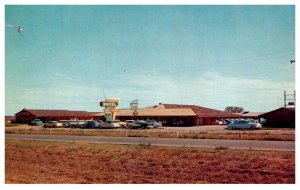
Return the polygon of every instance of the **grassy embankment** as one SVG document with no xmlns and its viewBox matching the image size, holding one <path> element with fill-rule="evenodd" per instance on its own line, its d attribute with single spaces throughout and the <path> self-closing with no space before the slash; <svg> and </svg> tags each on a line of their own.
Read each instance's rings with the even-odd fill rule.
<svg viewBox="0 0 300 190">
<path fill-rule="evenodd" d="M 105 136 L 122 137 L 126 136 L 131 137 L 141 137 L 164 138 L 183 138 L 206 139 L 221 139 L 244 140 L 274 140 L 295 141 L 295 134 L 288 134 L 267 132 L 257 133 L 251 130 L 242 130 L 238 132 L 234 131 L 229 131 L 226 133 L 222 132 L 222 133 L 215 132 L 197 131 L 178 131 L 140 130 L 110 130 L 100 129 L 102 130 L 96 129 L 91 130 L 73 129 L 44 129 L 40 130 L 26 129 L 16 129 L 12 128 L 6 128 L 5 133 L 26 134 L 43 134 L 50 135 L 48 134 L 55 135 L 75 135 L 98 136 Z"/>
<path fill-rule="evenodd" d="M 5 147 L 5 183 L 12 183 L 108 183 L 273 183 L 295 183 L 295 152 L 289 152 L 264 151 L 248 150 L 232 150 L 219 147 L 214 149 L 194 148 L 184 148 L 147 146 L 143 145 L 136 146 L 130 145 L 109 145 L 85 143 L 73 143 L 30 141 L 6 140 Z"/>
</svg>

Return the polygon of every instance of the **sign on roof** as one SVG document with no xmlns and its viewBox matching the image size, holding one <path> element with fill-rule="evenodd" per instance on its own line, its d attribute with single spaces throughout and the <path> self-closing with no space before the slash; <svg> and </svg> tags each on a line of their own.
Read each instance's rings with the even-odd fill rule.
<svg viewBox="0 0 300 190">
<path fill-rule="evenodd" d="M 130 104 L 130 108 L 134 110 L 138 109 L 138 100 L 137 99 L 133 100 Z"/>
</svg>

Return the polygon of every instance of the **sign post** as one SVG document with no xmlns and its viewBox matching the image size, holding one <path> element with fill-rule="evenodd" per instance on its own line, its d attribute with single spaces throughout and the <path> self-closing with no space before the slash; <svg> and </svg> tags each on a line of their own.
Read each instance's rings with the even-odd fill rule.
<svg viewBox="0 0 300 190">
<path fill-rule="evenodd" d="M 133 116 L 137 116 L 138 114 L 138 100 L 137 99 L 133 100 L 130 104 L 130 107 L 133 111 Z"/>
<path fill-rule="evenodd" d="M 108 98 L 106 99 L 104 100 L 106 101 L 101 101 L 100 103 L 100 107 L 103 107 L 104 114 L 106 121 L 111 121 L 115 120 L 118 110 L 119 112 L 118 103 L 120 99 L 118 98 Z"/>
</svg>

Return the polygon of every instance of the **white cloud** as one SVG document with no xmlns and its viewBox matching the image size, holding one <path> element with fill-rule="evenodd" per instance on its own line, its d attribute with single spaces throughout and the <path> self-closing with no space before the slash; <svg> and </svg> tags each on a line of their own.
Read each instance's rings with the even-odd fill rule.
<svg viewBox="0 0 300 190">
<path fill-rule="evenodd" d="M 6 111 L 10 113 L 17 112 L 15 104 L 19 106 L 17 109 L 21 109 L 25 107 L 30 108 L 61 109 L 70 109 L 77 110 L 96 111 L 101 109 L 98 104 L 104 97 L 103 90 L 104 88 L 106 97 L 117 97 L 121 98 L 120 107 L 129 107 L 129 102 L 135 99 L 139 99 L 140 107 L 152 105 L 161 102 L 165 103 L 192 104 L 223 110 L 226 106 L 233 105 L 241 106 L 250 111 L 268 111 L 283 106 L 283 91 L 286 90 L 291 94 L 294 89 L 294 83 L 267 81 L 255 79 L 239 78 L 232 76 L 223 76 L 215 72 L 205 72 L 195 76 L 190 76 L 189 78 L 175 77 L 171 75 L 148 74 L 138 73 L 133 77 L 125 76 L 124 79 L 127 82 L 118 84 L 118 81 L 108 79 L 100 82 L 104 85 L 100 86 L 95 84 L 85 85 L 81 85 L 75 84 L 71 78 L 65 78 L 62 83 L 57 82 L 48 88 L 44 87 L 38 88 L 34 87 L 30 88 L 21 88 L 13 89 L 6 86 Z M 56 74 L 56 81 L 62 80 L 63 76 Z"/>
<path fill-rule="evenodd" d="M 270 109 L 274 109 L 283 105 L 283 91 L 286 90 L 291 93 L 294 91 L 294 83 L 284 82 L 278 82 L 244 78 L 239 78 L 232 76 L 223 76 L 215 72 L 206 72 L 184 79 L 176 77 L 157 75 L 140 75 L 129 81 L 128 80 L 128 85 L 134 85 L 139 89 L 141 97 L 147 101 L 155 100 L 170 103 L 178 103 L 195 104 L 219 109 L 223 109 L 229 105 L 238 105 L 250 110 L 251 111 L 269 111 Z M 147 94 L 142 93 L 147 91 Z"/>
</svg>

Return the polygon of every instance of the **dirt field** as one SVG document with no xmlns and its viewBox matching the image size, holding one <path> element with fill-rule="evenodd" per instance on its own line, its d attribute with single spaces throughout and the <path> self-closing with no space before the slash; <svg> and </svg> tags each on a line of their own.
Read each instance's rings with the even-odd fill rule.
<svg viewBox="0 0 300 190">
<path fill-rule="evenodd" d="M 167 138 L 183 138 L 206 139 L 221 139 L 244 140 L 276 140 L 295 141 L 295 129 L 272 129 L 250 130 L 229 130 L 223 125 L 200 126 L 192 127 L 164 127 L 157 129 L 139 129 L 135 130 L 117 129 L 85 129 L 85 130 L 73 128 L 59 128 L 45 129 L 39 126 L 34 126 L 20 125 L 22 126 L 6 127 L 5 130 L 6 133 L 33 134 L 43 134 L 66 135 L 76 135 L 99 136 L 107 136 L 122 137 L 126 136 L 133 137 L 151 137 L 158 138 L 156 137 Z"/>
<path fill-rule="evenodd" d="M 291 183 L 295 183 L 295 152 L 289 152 L 261 151 L 245 150 L 229 150 L 221 147 L 214 149 L 185 148 L 145 146 L 121 145 L 109 145 L 82 143 L 66 143 L 35 141 L 26 141 L 6 140 L 5 147 L 5 183 L 16 183 L 103 183 L 107 184 L 116 183 L 193 183 Z"/>
</svg>

